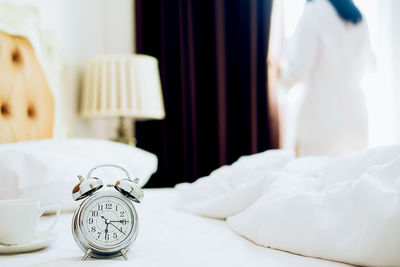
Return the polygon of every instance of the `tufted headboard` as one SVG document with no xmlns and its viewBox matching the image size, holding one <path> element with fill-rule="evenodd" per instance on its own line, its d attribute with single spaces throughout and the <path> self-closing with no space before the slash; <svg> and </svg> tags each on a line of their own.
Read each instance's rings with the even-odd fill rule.
<svg viewBox="0 0 400 267">
<path fill-rule="evenodd" d="M 0 144 L 27 140 L 38 139 L 51 138 L 53 130 L 54 112 L 54 104 L 52 95 L 45 76 L 37 59 L 33 49 L 28 40 L 22 37 L 8 34 L 0 31 Z"/>
</svg>

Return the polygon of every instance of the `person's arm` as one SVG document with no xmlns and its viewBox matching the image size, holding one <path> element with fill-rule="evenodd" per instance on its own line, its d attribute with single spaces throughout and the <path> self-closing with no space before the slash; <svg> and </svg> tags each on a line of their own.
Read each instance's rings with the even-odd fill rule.
<svg viewBox="0 0 400 267">
<path fill-rule="evenodd" d="M 319 40 L 316 28 L 311 18 L 312 14 L 305 7 L 305 11 L 300 19 L 294 34 L 292 38 L 289 40 L 288 45 L 285 51 L 284 57 L 281 62 L 280 77 L 281 84 L 288 89 L 295 84 L 303 80 L 308 76 L 314 65 L 318 52 L 318 44 Z"/>
<path fill-rule="evenodd" d="M 361 23 L 363 37 L 362 42 L 362 58 L 364 61 L 364 67 L 365 65 L 367 71 L 374 71 L 376 68 L 377 63 L 376 60 L 375 54 L 373 51 L 370 39 L 369 30 L 367 22 L 366 23 L 365 18 Z"/>
</svg>

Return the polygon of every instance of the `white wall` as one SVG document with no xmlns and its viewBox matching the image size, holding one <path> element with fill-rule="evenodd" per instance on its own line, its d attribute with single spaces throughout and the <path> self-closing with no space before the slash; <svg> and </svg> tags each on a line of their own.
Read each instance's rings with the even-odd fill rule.
<svg viewBox="0 0 400 267">
<path fill-rule="evenodd" d="M 400 10 L 400 1 L 396 0 L 391 0 L 391 12 L 390 17 L 392 18 L 391 33 L 393 37 L 392 41 L 393 53 L 393 97 L 395 113 L 395 139 L 397 143 L 400 143 L 400 83 L 400 25 L 400 16 L 399 18 Z"/>
<path fill-rule="evenodd" d="M 116 123 L 115 119 L 107 119 L 83 120 L 78 117 L 78 104 L 80 85 L 82 77 L 82 70 L 85 64 L 91 57 L 102 54 L 129 53 L 134 52 L 134 0 L 32 0 L 26 3 L 32 4 L 38 7 L 40 14 L 42 28 L 53 33 L 64 58 L 65 66 L 64 76 L 65 80 L 64 108 L 68 131 L 67 135 L 71 137 L 75 136 L 84 137 L 107 138 L 114 136 Z"/>
</svg>

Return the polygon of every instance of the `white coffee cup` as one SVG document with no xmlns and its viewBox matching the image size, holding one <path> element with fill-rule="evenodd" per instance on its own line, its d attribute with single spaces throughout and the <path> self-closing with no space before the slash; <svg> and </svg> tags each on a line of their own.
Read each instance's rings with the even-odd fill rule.
<svg viewBox="0 0 400 267">
<path fill-rule="evenodd" d="M 56 205 L 51 206 L 41 207 L 39 201 L 23 199 L 15 199 L 11 200 L 0 200 L 0 244 L 13 245 L 29 243 L 36 238 L 43 236 L 50 232 L 58 220 L 60 213 L 60 207 Z M 50 211 L 55 211 L 56 215 L 48 228 L 44 231 L 38 232 L 39 219 L 42 214 Z"/>
</svg>

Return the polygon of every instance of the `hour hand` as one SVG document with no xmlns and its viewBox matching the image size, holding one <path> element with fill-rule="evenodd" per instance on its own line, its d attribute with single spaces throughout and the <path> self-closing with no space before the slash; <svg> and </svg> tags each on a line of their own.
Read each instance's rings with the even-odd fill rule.
<svg viewBox="0 0 400 267">
<path fill-rule="evenodd" d="M 105 220 L 105 222 L 107 225 L 110 224 L 110 220 L 107 219 L 103 216 L 100 217 Z"/>
</svg>

